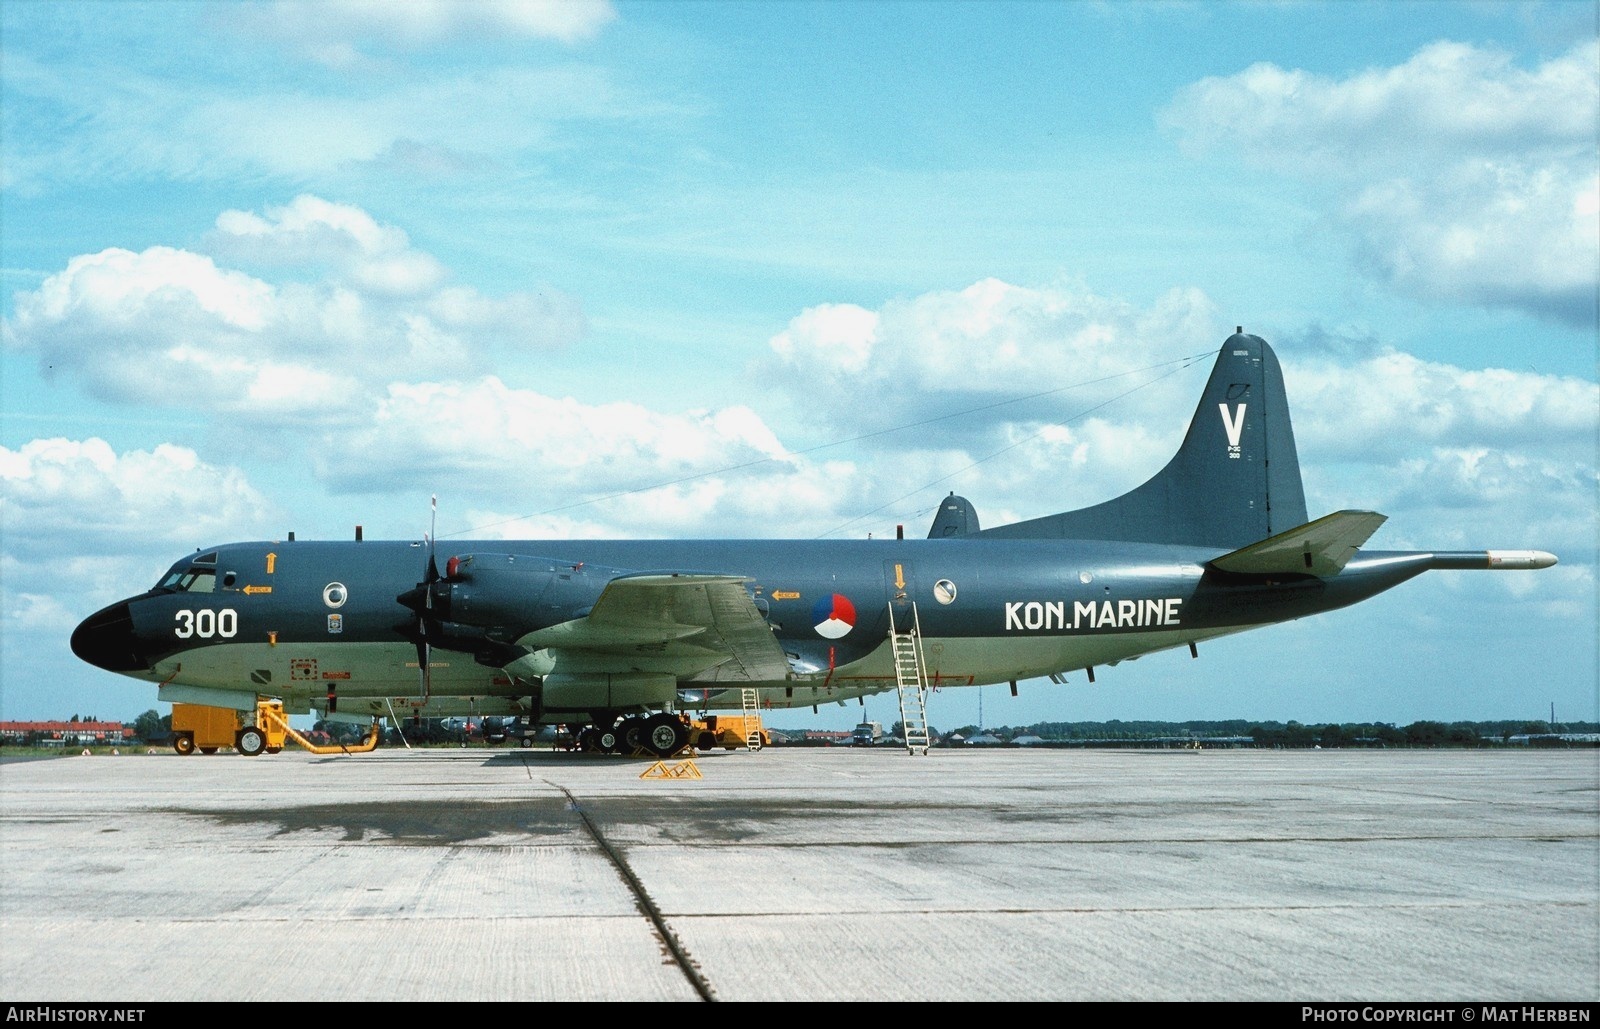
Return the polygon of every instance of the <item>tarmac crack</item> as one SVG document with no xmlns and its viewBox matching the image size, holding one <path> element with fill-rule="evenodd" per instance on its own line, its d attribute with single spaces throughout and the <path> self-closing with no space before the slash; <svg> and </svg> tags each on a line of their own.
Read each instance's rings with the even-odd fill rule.
<svg viewBox="0 0 1600 1029">
<path fill-rule="evenodd" d="M 626 861 L 625 856 L 605 838 L 578 801 L 566 787 L 545 780 L 547 784 L 561 791 L 567 798 L 573 812 L 577 814 L 590 836 L 605 854 L 632 892 L 641 911 L 649 919 L 674 962 L 702 1000 L 713 1003 L 716 999 L 715 992 L 666 920 Z"/>
</svg>

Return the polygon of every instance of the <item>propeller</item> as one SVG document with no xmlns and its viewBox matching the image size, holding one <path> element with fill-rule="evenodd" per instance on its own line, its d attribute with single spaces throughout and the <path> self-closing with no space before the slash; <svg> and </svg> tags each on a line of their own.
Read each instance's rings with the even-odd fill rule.
<svg viewBox="0 0 1600 1029">
<path fill-rule="evenodd" d="M 435 544 L 437 509 L 437 496 L 430 497 L 431 514 L 430 530 L 427 536 L 428 560 L 423 580 L 413 589 L 397 597 L 396 600 L 416 613 L 416 621 L 402 630 L 415 641 L 419 668 L 421 699 L 425 701 L 431 697 L 431 646 L 430 635 L 437 627 L 433 614 L 433 585 L 441 579 L 436 561 Z"/>
</svg>

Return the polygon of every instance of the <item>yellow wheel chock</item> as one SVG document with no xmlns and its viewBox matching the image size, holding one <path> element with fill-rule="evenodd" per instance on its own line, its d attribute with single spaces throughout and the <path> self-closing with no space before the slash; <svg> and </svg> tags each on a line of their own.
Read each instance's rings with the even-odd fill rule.
<svg viewBox="0 0 1600 1029">
<path fill-rule="evenodd" d="M 690 759 L 670 765 L 663 761 L 657 761 L 639 775 L 641 779 L 703 779 L 702 775 L 694 761 Z"/>
</svg>

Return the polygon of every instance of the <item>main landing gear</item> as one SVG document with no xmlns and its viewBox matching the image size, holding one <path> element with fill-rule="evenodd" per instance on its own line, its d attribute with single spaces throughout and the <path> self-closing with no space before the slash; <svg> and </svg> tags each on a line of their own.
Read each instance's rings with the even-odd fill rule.
<svg viewBox="0 0 1600 1029">
<path fill-rule="evenodd" d="M 609 725 L 590 725 L 583 728 L 577 735 L 577 749 L 581 752 L 669 758 L 689 748 L 692 742 L 690 726 L 678 715 L 663 712 L 650 715 L 628 715 Z"/>
</svg>

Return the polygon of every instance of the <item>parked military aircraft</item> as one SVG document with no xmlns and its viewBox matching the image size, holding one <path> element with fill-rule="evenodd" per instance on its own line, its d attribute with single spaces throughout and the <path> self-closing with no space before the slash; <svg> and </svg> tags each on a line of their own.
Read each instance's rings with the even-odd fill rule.
<svg viewBox="0 0 1600 1029">
<path fill-rule="evenodd" d="M 434 541 L 248 541 L 209 547 L 176 561 L 154 587 L 86 617 L 71 637 L 73 652 L 100 668 L 158 684 L 158 700 L 253 710 L 259 698 L 281 698 L 287 712 L 346 718 L 520 715 L 531 724 L 576 724 L 583 749 L 612 750 L 623 733 L 663 755 L 681 750 L 686 729 L 673 712 L 738 708 L 754 693 L 763 709 L 809 706 L 907 687 L 895 637 L 916 642 L 915 689 L 1000 683 L 1087 671 L 1123 660 L 1344 607 L 1435 569 L 1536 569 L 1556 564 L 1555 555 L 1535 550 L 1395 552 L 1362 549 L 1386 518 L 1371 511 L 1343 510 L 1309 521 L 1280 365 L 1268 343 L 1241 330 L 1225 340 L 1178 454 L 1143 486 L 1095 506 L 983 529 L 970 502 L 953 494 L 943 503 L 926 540 L 472 540 L 436 553 Z"/>
</svg>

